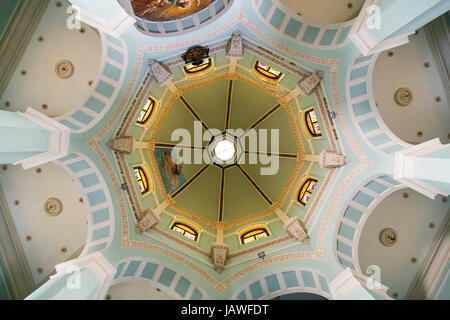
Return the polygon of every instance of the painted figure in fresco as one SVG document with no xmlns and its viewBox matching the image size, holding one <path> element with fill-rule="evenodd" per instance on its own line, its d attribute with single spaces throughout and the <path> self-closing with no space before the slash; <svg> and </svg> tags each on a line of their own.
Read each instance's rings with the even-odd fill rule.
<svg viewBox="0 0 450 320">
<path fill-rule="evenodd" d="M 138 17 L 151 21 L 167 21 L 182 18 L 199 11 L 205 8 L 216 0 L 133 0 L 132 2 L 133 10 Z"/>
<path fill-rule="evenodd" d="M 175 6 L 179 6 L 180 7 L 185 8 L 189 6 L 191 2 L 196 1 L 199 5 L 199 1 L 197 0 L 170 0 Z"/>
<path fill-rule="evenodd" d="M 165 150 L 162 154 L 162 163 L 163 169 L 173 189 L 174 189 L 179 186 L 178 185 L 178 181 L 177 177 L 181 174 L 181 171 L 182 165 L 177 165 L 173 160 L 170 151 Z"/>
<path fill-rule="evenodd" d="M 142 17 L 158 8 L 158 7 L 161 8 L 167 5 L 168 4 L 168 0 L 134 0 L 132 3 L 133 8 L 137 16 Z"/>
</svg>

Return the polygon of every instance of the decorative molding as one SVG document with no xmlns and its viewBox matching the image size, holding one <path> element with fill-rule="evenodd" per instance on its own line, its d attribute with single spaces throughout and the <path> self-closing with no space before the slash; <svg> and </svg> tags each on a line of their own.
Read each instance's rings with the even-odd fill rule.
<svg viewBox="0 0 450 320">
<path fill-rule="evenodd" d="M 449 195 L 445 191 L 436 189 L 437 188 L 431 186 L 420 180 L 415 179 L 416 162 L 416 158 L 436 151 L 445 149 L 450 147 L 450 145 L 444 145 L 440 142 L 439 137 L 417 145 L 411 146 L 395 153 L 394 160 L 394 168 L 393 175 L 395 179 L 403 183 L 418 192 L 434 200 L 437 194 Z"/>
<path fill-rule="evenodd" d="M 29 42 L 41 20 L 42 17 L 50 1 L 48 0 L 29 0 L 27 1 L 21 1 L 20 7 L 17 10 L 16 16 L 11 23 L 7 33 L 3 37 L 0 49 L 0 97 L 2 96 L 8 85 L 11 78 L 24 54 Z"/>
<path fill-rule="evenodd" d="M 447 218 L 436 238 L 436 240 L 425 261 L 420 271 L 419 277 L 414 282 L 410 288 L 407 295 L 411 299 L 416 299 L 425 300 L 431 299 L 437 288 L 440 279 L 443 279 L 445 270 L 450 260 L 450 218 Z"/>
<path fill-rule="evenodd" d="M 63 208 L 63 206 L 60 200 L 56 198 L 49 198 L 44 202 L 43 209 L 45 213 L 49 216 L 53 217 L 58 216 L 61 212 Z"/>
<path fill-rule="evenodd" d="M 409 43 L 409 35 L 414 34 L 412 33 L 405 34 L 396 37 L 379 42 L 373 36 L 369 31 L 367 27 L 367 23 L 369 18 L 371 17 L 368 12 L 368 8 L 377 4 L 379 0 L 367 0 L 361 10 L 361 12 L 355 23 L 354 23 L 350 32 L 349 37 L 353 43 L 359 50 L 364 56 L 380 52 L 396 47 Z"/>
<path fill-rule="evenodd" d="M 11 284 L 14 298 L 17 299 L 22 299 L 29 295 L 36 287 L 34 281 L 31 269 L 30 268 L 23 248 L 12 216 L 2 189 L 0 185 L 0 257 L 4 264 L 5 268 L 5 272 Z"/>
<path fill-rule="evenodd" d="M 71 77 L 73 75 L 74 71 L 74 66 L 71 61 L 65 59 L 56 63 L 55 68 L 55 72 L 57 76 L 58 77 L 62 79 L 67 79 Z"/>
<path fill-rule="evenodd" d="M 93 27 L 114 37 L 118 38 L 136 22 L 136 19 L 130 16 L 122 9 L 111 19 L 107 21 L 88 11 L 79 7 L 73 6 L 78 12 L 76 18 L 80 21 L 85 23 Z"/>
<path fill-rule="evenodd" d="M 358 287 L 363 287 L 367 290 L 372 291 L 382 296 L 388 300 L 393 300 L 387 294 L 388 288 L 385 286 L 363 275 L 353 271 L 349 268 L 347 268 L 342 272 L 333 280 L 328 284 L 334 300 L 343 300 L 354 292 Z"/>
<path fill-rule="evenodd" d="M 18 113 L 34 122 L 46 130 L 50 131 L 49 147 L 49 151 L 15 163 L 13 165 L 21 164 L 24 169 L 32 168 L 58 159 L 68 155 L 69 151 L 70 137 L 70 129 L 58 122 L 41 113 L 30 107 L 28 107 L 25 113 L 19 112 Z"/>
</svg>

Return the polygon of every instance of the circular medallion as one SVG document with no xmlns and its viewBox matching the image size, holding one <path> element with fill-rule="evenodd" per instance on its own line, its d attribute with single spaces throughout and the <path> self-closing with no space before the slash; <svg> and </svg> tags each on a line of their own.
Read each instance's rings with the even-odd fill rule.
<svg viewBox="0 0 450 320">
<path fill-rule="evenodd" d="M 380 241 L 384 246 L 389 247 L 393 246 L 397 241 L 398 239 L 398 235 L 396 231 L 394 229 L 390 228 L 386 228 L 381 231 L 379 237 Z"/>
<path fill-rule="evenodd" d="M 58 62 L 55 67 L 55 72 L 58 77 L 62 79 L 66 79 L 72 76 L 74 71 L 74 67 L 72 63 L 68 60 L 62 60 Z"/>
<path fill-rule="evenodd" d="M 60 200 L 55 198 L 50 198 L 46 200 L 43 206 L 44 212 L 48 215 L 52 217 L 56 216 L 60 214 L 62 210 L 62 204 Z"/>
<path fill-rule="evenodd" d="M 414 97 L 413 91 L 407 88 L 399 88 L 395 93 L 395 94 L 394 98 L 396 103 L 401 106 L 406 106 L 410 105 L 413 101 Z"/>
</svg>

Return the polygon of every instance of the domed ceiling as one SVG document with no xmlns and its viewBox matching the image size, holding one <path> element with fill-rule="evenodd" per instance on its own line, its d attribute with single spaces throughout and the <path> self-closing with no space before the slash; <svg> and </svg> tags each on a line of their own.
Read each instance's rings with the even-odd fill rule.
<svg viewBox="0 0 450 320">
<path fill-rule="evenodd" d="M 281 106 L 276 97 L 258 83 L 242 79 L 228 79 L 223 77 L 209 82 L 201 81 L 188 87 L 179 98 L 173 101 L 156 125 L 157 129 L 151 137 L 155 145 L 155 151 L 151 153 L 152 162 L 157 163 L 158 181 L 162 181 L 161 189 L 175 200 L 178 208 L 182 210 L 187 210 L 212 222 L 230 222 L 265 211 L 278 202 L 282 202 L 301 165 L 298 156 L 302 149 L 299 133 L 291 112 Z M 189 132 L 190 141 L 180 141 L 180 145 L 185 146 L 180 151 L 181 156 L 188 154 L 187 160 L 180 165 L 181 169 L 178 175 L 173 173 L 170 166 L 173 162 L 171 155 L 174 144 L 171 136 L 178 128 Z M 231 159 L 225 162 L 220 159 L 220 141 L 230 141 Z M 249 143 L 251 134 L 259 134 L 257 141 L 264 149 Z M 259 157 L 263 151 L 274 152 L 275 146 L 279 149 L 274 153 Z M 194 132 L 194 121 L 198 121 L 198 132 Z M 194 149 L 200 152 L 196 157 Z M 268 139 L 265 147 L 264 139 Z"/>
<path fill-rule="evenodd" d="M 326 109 L 324 87 L 307 97 L 299 95 L 295 84 L 311 75 L 312 69 L 249 42 L 245 44 L 244 57 L 234 61 L 226 57 L 226 45 L 228 38 L 209 46 L 213 67 L 196 75 L 188 74 L 184 71 L 185 64 L 181 57 L 184 52 L 162 61 L 173 75 L 173 79 L 161 87 L 152 77 L 147 65 L 149 57 L 136 62 L 136 70 L 143 71 L 143 77 L 115 135 L 117 137 L 132 137 L 136 142 L 133 154 L 115 153 L 121 180 L 131 187 L 125 190 L 133 215 L 126 216 L 122 212 L 122 246 L 143 248 L 158 252 L 161 244 L 176 252 L 177 258 L 196 270 L 220 292 L 224 288 L 223 277 L 232 277 L 241 267 L 242 259 L 254 260 L 258 252 L 265 248 L 271 249 L 296 246 L 296 250 L 311 257 L 321 256 L 318 227 L 307 231 L 311 242 L 302 243 L 286 231 L 285 224 L 290 219 L 301 219 L 305 224 L 321 218 L 314 216 L 314 208 L 320 205 L 325 186 L 336 171 L 320 167 L 318 158 L 322 150 L 338 150 Z M 222 273 L 216 271 L 210 261 L 212 245 L 218 242 L 230 247 L 227 262 L 230 267 Z M 310 201 L 305 206 L 298 202 L 299 189 L 310 176 L 318 180 Z M 258 225 L 268 230 L 269 236 L 250 243 L 241 243 L 240 235 Z M 134 229 L 144 218 L 148 208 L 159 214 L 160 223 L 137 234 Z M 323 134 L 313 138 L 306 128 L 305 112 L 314 109 Z M 200 233 L 198 241 L 189 240 L 170 228 L 178 221 L 193 227 Z M 142 196 L 133 171 L 136 166 L 142 166 L 148 175 L 151 190 Z M 269 65 L 283 74 L 279 81 L 270 81 L 254 70 L 258 62 Z M 135 122 L 149 97 L 155 101 L 153 113 L 146 125 L 140 125 Z"/>
</svg>

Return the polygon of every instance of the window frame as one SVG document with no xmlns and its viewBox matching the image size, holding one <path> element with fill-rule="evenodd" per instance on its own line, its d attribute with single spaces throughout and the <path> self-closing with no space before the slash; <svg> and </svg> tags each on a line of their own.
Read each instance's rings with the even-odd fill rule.
<svg viewBox="0 0 450 320">
<path fill-rule="evenodd" d="M 204 61 L 201 65 L 197 66 L 195 66 L 191 63 L 184 66 L 183 69 L 185 73 L 190 75 L 194 74 L 207 70 L 213 65 L 213 61 L 211 57 L 204 59 Z M 193 71 L 192 69 L 197 69 Z M 190 67 L 189 69 L 187 68 Z M 206 64 L 205 62 L 206 60 Z"/>
<path fill-rule="evenodd" d="M 156 100 L 149 96 L 145 105 L 141 110 L 140 115 L 139 115 L 137 120 L 136 123 L 143 126 L 151 119 L 151 115 L 152 116 L 156 106 Z M 142 120 L 139 120 L 139 119 L 144 111 L 145 112 L 143 118 L 142 116 Z"/>
<path fill-rule="evenodd" d="M 174 222 L 171 227 L 170 229 L 175 232 L 190 240 L 197 241 L 198 241 L 199 236 L 199 232 L 198 232 L 192 227 L 184 223 L 178 222 Z M 190 234 L 195 237 L 192 239 L 186 236 L 186 233 Z M 175 230 L 175 228 L 179 228 L 180 229 L 184 231 L 182 233 Z"/>
<path fill-rule="evenodd" d="M 320 125 L 319 128 L 320 132 L 317 132 L 317 130 L 314 126 L 315 124 L 319 125 L 319 121 L 318 120 L 316 113 L 314 109 L 311 109 L 305 112 L 305 118 L 306 126 L 310 134 L 314 137 L 320 137 L 322 136 L 322 132 L 320 128 Z M 312 113 L 314 113 L 314 116 L 316 120 L 314 122 L 311 116 Z"/>
<path fill-rule="evenodd" d="M 142 195 L 146 194 L 150 189 L 149 180 L 146 173 L 142 166 L 135 166 L 137 167 L 133 167 L 133 169 L 134 175 L 139 187 L 139 189 Z M 142 181 L 144 188 L 144 190 L 141 190 L 139 181 Z M 140 176 L 140 178 L 138 178 L 136 174 L 136 171 L 137 169 Z"/>
<path fill-rule="evenodd" d="M 252 229 L 244 233 L 240 236 L 241 244 L 245 244 L 252 243 L 261 239 L 261 238 L 256 238 L 256 236 L 264 233 L 266 235 L 262 238 L 266 238 L 270 236 L 270 235 L 267 229 L 266 228 L 258 227 L 259 228 Z M 245 241 L 246 239 L 250 239 L 248 238 L 253 238 L 253 240 L 246 242 Z"/>
<path fill-rule="evenodd" d="M 261 75 L 271 80 L 277 81 L 281 79 L 281 78 L 284 74 L 280 71 L 272 67 L 265 64 L 258 60 L 257 60 L 254 67 L 255 71 L 256 71 Z M 279 74 L 272 73 L 275 72 Z"/>
<path fill-rule="evenodd" d="M 310 199 L 309 198 L 306 202 L 302 199 L 304 199 L 304 196 L 308 194 L 310 197 L 311 199 L 312 194 L 315 189 L 315 186 L 313 190 L 310 190 L 310 186 L 313 182 L 314 183 L 317 185 L 319 181 L 316 179 L 312 178 L 308 178 L 302 185 L 299 190 L 297 197 L 297 201 L 303 205 L 304 206 L 306 206 Z"/>
</svg>

